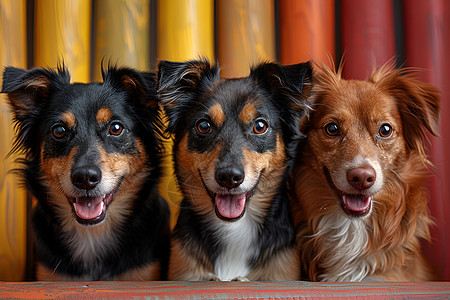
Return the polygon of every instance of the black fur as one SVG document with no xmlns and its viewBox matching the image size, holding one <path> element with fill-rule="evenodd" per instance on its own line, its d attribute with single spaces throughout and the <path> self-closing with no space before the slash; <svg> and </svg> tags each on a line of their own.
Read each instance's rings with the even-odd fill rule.
<svg viewBox="0 0 450 300">
<path fill-rule="evenodd" d="M 38 200 L 33 213 L 32 223 L 35 234 L 37 261 L 61 276 L 67 276 L 75 280 L 79 278 L 86 280 L 107 280 L 114 279 L 122 273 L 154 262 L 161 263 L 161 277 L 148 279 L 156 280 L 165 278 L 167 262 L 169 254 L 169 212 L 166 202 L 158 195 L 157 186 L 160 176 L 161 144 L 160 139 L 162 126 L 159 114 L 159 106 L 155 88 L 155 74 L 140 72 L 127 68 L 119 68 L 111 66 L 102 71 L 104 82 L 84 84 L 80 83 L 71 84 L 69 74 L 63 64 L 56 70 L 38 68 L 30 70 L 7 67 L 4 72 L 2 93 L 7 93 L 18 131 L 14 151 L 21 151 L 25 153 L 23 177 L 27 187 Z M 143 158 L 145 168 L 149 170 L 140 184 L 136 195 L 120 199 L 124 202 L 130 203 L 131 211 L 120 224 L 112 224 L 112 233 L 108 241 L 111 246 L 104 250 L 90 253 L 96 257 L 87 263 L 84 259 L 71 255 L 82 242 L 82 237 L 76 236 L 80 240 L 70 243 L 67 234 L 64 230 L 70 227 L 74 231 L 77 226 L 83 230 L 98 230 L 98 227 L 79 224 L 75 222 L 75 212 L 71 216 L 72 220 L 64 219 L 71 214 L 62 213 L 54 204 L 68 202 L 67 198 L 63 196 L 64 188 L 50 183 L 42 168 L 43 160 L 62 158 L 66 157 L 76 148 L 69 172 L 79 165 L 99 165 L 99 148 L 103 149 L 107 154 L 138 155 L 137 141 L 141 142 L 147 155 Z M 105 124 L 98 124 L 95 113 L 102 107 L 108 108 L 112 113 L 112 119 Z M 61 115 L 65 112 L 69 112 L 75 116 L 76 126 L 72 129 L 62 122 Z M 123 132 L 117 136 L 108 135 L 108 126 L 116 121 L 123 125 Z M 66 126 L 66 135 L 60 139 L 55 139 L 51 133 L 54 126 Z M 112 219 L 107 209 L 105 219 L 98 226 L 103 226 Z M 62 225 L 65 221 L 73 225 Z M 123 184 L 117 190 L 122 192 Z M 114 205 L 115 197 L 109 205 Z M 54 198 L 55 191 L 59 198 Z M 87 190 L 86 195 L 92 192 Z"/>
<path fill-rule="evenodd" d="M 304 85 L 310 82 L 312 71 L 309 63 L 285 66 L 274 63 L 262 63 L 251 69 L 249 77 L 233 79 L 221 79 L 218 66 L 212 66 L 205 60 L 182 62 L 160 61 L 158 76 L 158 91 L 169 121 L 167 131 L 174 136 L 174 162 L 179 184 L 185 196 L 180 207 L 180 214 L 173 234 L 174 240 L 179 240 L 188 254 L 207 269 L 209 264 L 214 266 L 218 257 L 225 247 L 222 237 L 217 228 L 221 226 L 220 220 L 212 221 L 207 214 L 200 213 L 196 208 L 197 199 L 190 198 L 190 187 L 183 184 L 186 179 L 178 171 L 184 163 L 176 154 L 183 139 L 187 137 L 187 152 L 200 154 L 209 153 L 216 149 L 221 149 L 215 164 L 216 171 L 222 167 L 231 166 L 238 169 L 243 169 L 241 162 L 243 158 L 242 149 L 245 147 L 252 152 L 261 154 L 275 151 L 278 133 L 284 142 L 286 159 L 285 163 L 286 171 L 279 186 L 274 186 L 277 191 L 259 227 L 254 247 L 255 251 L 249 258 L 248 265 L 252 268 L 265 265 L 280 251 L 295 246 L 295 235 L 288 212 L 288 202 L 286 183 L 291 171 L 296 148 L 299 141 L 303 136 L 299 129 L 299 122 L 305 111 L 305 96 L 307 92 Z M 258 118 L 270 124 L 267 134 L 256 135 L 250 133 L 254 123 L 244 125 L 239 119 L 239 114 L 250 99 L 257 99 Z M 220 126 L 212 125 L 209 133 L 204 135 L 196 133 L 196 123 L 203 119 L 209 120 L 208 111 L 217 102 L 223 110 L 227 120 Z M 271 174 L 265 174 L 263 169 L 259 185 L 254 193 L 263 193 L 271 183 Z M 263 277 L 255 280 L 266 280 L 271 277 Z M 245 203 L 247 207 L 252 198 Z M 215 205 L 212 199 L 211 208 Z M 206 280 L 208 276 L 199 279 Z M 200 187 L 203 183 L 197 182 Z"/>
</svg>

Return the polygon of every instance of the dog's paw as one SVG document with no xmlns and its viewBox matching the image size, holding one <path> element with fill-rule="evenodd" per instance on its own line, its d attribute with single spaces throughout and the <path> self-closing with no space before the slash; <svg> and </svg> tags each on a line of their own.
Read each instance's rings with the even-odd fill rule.
<svg viewBox="0 0 450 300">
<path fill-rule="evenodd" d="M 240 277 L 237 277 L 231 280 L 232 281 L 250 281 L 248 278 L 239 276 Z"/>
<path fill-rule="evenodd" d="M 207 281 L 221 281 L 217 276 L 211 273 L 209 273 L 207 279 Z"/>
</svg>

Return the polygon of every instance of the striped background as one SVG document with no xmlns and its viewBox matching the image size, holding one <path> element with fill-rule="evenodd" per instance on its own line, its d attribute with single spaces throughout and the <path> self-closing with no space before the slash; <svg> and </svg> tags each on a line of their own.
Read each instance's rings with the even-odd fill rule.
<svg viewBox="0 0 450 300">
<path fill-rule="evenodd" d="M 450 212 L 450 185 L 448 181 L 450 170 L 450 109 L 449 105 L 450 95 L 450 1 L 442 0 L 192 0 L 0 0 L 0 68 L 9 65 L 26 68 L 42 66 L 53 67 L 63 58 L 71 73 L 73 81 L 100 81 L 100 62 L 103 58 L 139 69 L 155 69 L 157 59 L 184 60 L 203 56 L 220 63 L 224 77 L 245 76 L 250 65 L 263 60 L 277 60 L 287 64 L 313 59 L 327 62 L 345 60 L 344 77 L 362 79 L 374 68 L 395 57 L 399 65 L 420 68 L 420 78 L 437 86 L 443 90 L 442 113 L 439 138 L 430 137 L 431 144 L 429 152 L 435 165 L 436 177 L 427 183 L 433 195 L 429 205 L 437 225 L 432 229 L 433 241 L 424 247 L 443 280 L 450 280 Z M 14 132 L 3 94 L 0 98 L 0 256 L 0 280 L 18 281 L 26 279 L 30 272 L 30 260 L 32 252 L 29 248 L 28 211 L 32 204 L 14 174 L 7 171 L 14 168 L 15 155 L 7 157 Z M 167 175 L 159 188 L 174 210 L 180 198 L 173 177 Z M 166 166 L 170 168 L 170 158 L 165 159 Z M 166 149 L 170 153 L 170 143 Z"/>
</svg>

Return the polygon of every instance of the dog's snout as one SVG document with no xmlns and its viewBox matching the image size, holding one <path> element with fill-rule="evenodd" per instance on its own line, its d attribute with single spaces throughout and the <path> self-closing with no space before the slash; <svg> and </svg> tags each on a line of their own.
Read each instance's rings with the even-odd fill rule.
<svg viewBox="0 0 450 300">
<path fill-rule="evenodd" d="M 102 175 L 101 171 L 98 167 L 94 166 L 81 166 L 83 167 L 78 167 L 73 170 L 71 176 L 72 183 L 77 187 L 81 189 L 88 190 L 94 189 L 98 184 L 101 180 Z"/>
<path fill-rule="evenodd" d="M 376 172 L 374 168 L 370 166 L 362 166 L 364 167 L 359 167 L 352 169 L 347 172 L 347 179 L 351 186 L 352 186 L 358 190 L 364 190 L 370 188 L 374 183 L 376 179 Z"/>
<path fill-rule="evenodd" d="M 226 188 L 230 189 L 235 188 L 242 184 L 244 180 L 245 176 L 244 171 L 240 168 L 236 167 L 232 166 L 234 167 L 228 167 L 217 169 L 215 175 L 216 180 L 219 185 Z"/>
</svg>

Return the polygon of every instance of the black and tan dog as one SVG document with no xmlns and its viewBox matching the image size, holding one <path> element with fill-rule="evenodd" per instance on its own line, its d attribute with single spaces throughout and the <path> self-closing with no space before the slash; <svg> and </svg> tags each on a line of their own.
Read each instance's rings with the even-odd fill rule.
<svg viewBox="0 0 450 300">
<path fill-rule="evenodd" d="M 169 250 L 169 229 L 167 205 L 157 192 L 157 185 L 160 174 L 160 142 L 157 136 L 161 129 L 154 74 L 137 72 L 131 69 L 111 67 L 103 71 L 104 83 L 70 84 L 70 77 L 63 65 L 58 70 L 38 69 L 26 70 L 10 67 L 5 68 L 2 92 L 7 93 L 14 114 L 18 132 L 15 151 L 22 149 L 25 153 L 23 175 L 27 186 L 38 200 L 33 215 L 32 223 L 35 235 L 38 265 L 36 276 L 38 280 L 157 280 L 164 276 Z"/>
<path fill-rule="evenodd" d="M 295 248 L 295 235 L 288 213 L 288 199 L 286 193 L 286 183 L 291 167 L 293 155 L 301 134 L 298 130 L 299 119 L 304 113 L 304 84 L 311 75 L 310 63 L 287 66 L 264 62 L 252 69 L 248 77 L 236 79 L 221 79 L 218 66 L 212 66 L 205 60 L 181 63 L 165 61 L 159 63 L 158 84 L 159 94 L 169 120 L 168 131 L 174 135 L 174 160 L 177 179 L 184 195 L 177 224 L 172 238 L 172 253 L 169 266 L 169 280 L 295 280 L 299 278 L 298 257 Z"/>
</svg>

